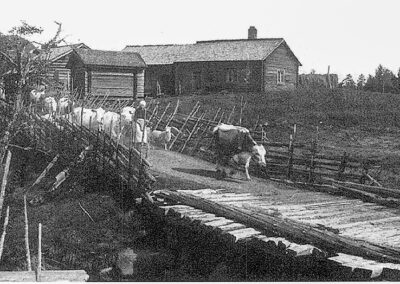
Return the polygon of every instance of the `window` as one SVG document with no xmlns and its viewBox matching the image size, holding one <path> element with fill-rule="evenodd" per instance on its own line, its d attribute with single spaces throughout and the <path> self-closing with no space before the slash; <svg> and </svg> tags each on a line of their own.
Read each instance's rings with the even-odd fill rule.
<svg viewBox="0 0 400 284">
<path fill-rule="evenodd" d="M 230 68 L 231 69 L 227 69 L 226 78 L 226 82 L 229 83 L 237 82 L 237 73 L 236 69 Z"/>
<path fill-rule="evenodd" d="M 285 71 L 283 70 L 277 70 L 277 84 L 284 84 L 285 82 Z"/>
<path fill-rule="evenodd" d="M 239 71 L 238 78 L 238 82 L 241 83 L 249 83 L 250 81 L 251 70 L 247 68 L 245 68 L 240 70 Z"/>
</svg>

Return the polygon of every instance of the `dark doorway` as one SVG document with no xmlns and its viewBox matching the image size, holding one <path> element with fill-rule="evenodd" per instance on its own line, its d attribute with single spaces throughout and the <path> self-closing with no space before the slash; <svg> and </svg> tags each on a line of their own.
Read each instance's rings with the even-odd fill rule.
<svg viewBox="0 0 400 284">
<path fill-rule="evenodd" d="M 170 75 L 165 74 L 160 76 L 160 85 L 161 93 L 164 93 L 164 95 L 168 95 L 169 96 L 174 94 L 175 87 L 174 82 L 174 77 Z"/>
</svg>

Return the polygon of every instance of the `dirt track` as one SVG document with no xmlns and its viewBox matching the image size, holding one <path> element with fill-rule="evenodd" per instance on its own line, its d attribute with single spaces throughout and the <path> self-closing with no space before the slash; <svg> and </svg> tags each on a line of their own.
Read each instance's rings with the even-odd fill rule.
<svg viewBox="0 0 400 284">
<path fill-rule="evenodd" d="M 244 172 L 238 172 L 231 177 L 223 180 L 218 180 L 216 177 L 215 164 L 210 163 L 195 157 L 193 157 L 170 151 L 156 149 L 150 151 L 148 159 L 151 165 L 151 169 L 156 177 L 157 181 L 155 185 L 156 189 L 202 189 L 206 188 L 217 189 L 228 189 L 234 192 L 250 192 L 261 195 L 265 194 L 269 195 L 278 193 L 283 195 L 287 194 L 291 196 L 300 190 L 262 179 L 251 176 L 252 180 L 250 181 L 245 180 L 245 176 Z"/>
</svg>

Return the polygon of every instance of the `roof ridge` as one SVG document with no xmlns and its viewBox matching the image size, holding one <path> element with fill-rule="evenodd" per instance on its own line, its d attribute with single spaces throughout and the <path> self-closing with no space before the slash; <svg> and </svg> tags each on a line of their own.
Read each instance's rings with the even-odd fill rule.
<svg viewBox="0 0 400 284">
<path fill-rule="evenodd" d="M 89 53 L 94 51 L 95 52 L 107 52 L 122 53 L 122 52 L 124 53 L 141 55 L 138 52 L 130 51 L 111 50 L 107 50 L 93 49 L 74 49 L 74 51 L 79 52 L 87 52 Z"/>
<path fill-rule="evenodd" d="M 85 45 L 83 42 L 81 43 L 69 44 L 61 45 L 54 47 L 51 48 L 57 48 L 70 47 L 77 46 L 83 44 Z"/>
<path fill-rule="evenodd" d="M 275 40 L 280 41 L 285 39 L 283 38 L 259 38 L 255 39 L 222 39 L 212 40 L 196 41 L 196 44 L 201 43 L 208 43 L 225 42 L 241 41 L 244 42 L 252 41 L 256 41 L 271 40 L 269 41 Z"/>
<path fill-rule="evenodd" d="M 185 44 L 156 44 L 152 45 L 154 44 L 142 45 L 126 45 L 125 49 L 127 47 L 150 47 L 155 46 L 153 47 L 160 46 L 190 46 L 195 44 L 193 43 L 189 43 Z"/>
</svg>

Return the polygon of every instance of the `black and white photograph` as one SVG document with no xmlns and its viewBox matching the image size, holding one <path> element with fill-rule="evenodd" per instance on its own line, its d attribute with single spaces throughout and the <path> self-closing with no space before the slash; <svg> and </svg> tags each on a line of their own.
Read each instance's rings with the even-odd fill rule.
<svg viewBox="0 0 400 284">
<path fill-rule="evenodd" d="M 0 2 L 0 282 L 324 282 L 383 281 L 400 282 L 400 4 L 399 0 L 246 0 L 101 0 L 37 1 L 21 0 Z"/>
</svg>

